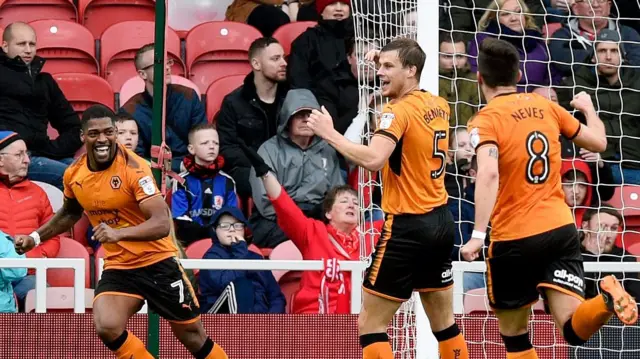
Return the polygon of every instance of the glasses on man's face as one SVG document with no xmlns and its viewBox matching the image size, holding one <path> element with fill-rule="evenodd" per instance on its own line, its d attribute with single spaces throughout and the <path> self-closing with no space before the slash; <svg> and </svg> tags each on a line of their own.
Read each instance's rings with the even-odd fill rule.
<svg viewBox="0 0 640 359">
<path fill-rule="evenodd" d="M 166 67 L 172 67 L 174 64 L 174 60 L 172 59 L 167 59 L 166 63 Z M 154 63 L 151 64 L 147 66 L 142 68 L 142 69 L 140 70 L 145 71 L 153 67 L 154 65 Z"/>
<path fill-rule="evenodd" d="M 25 157 L 25 156 L 29 158 L 31 157 L 31 152 L 29 151 L 19 151 L 21 152 L 14 153 L 4 152 L 0 152 L 0 155 L 4 156 L 7 155 L 13 156 L 18 160 L 20 161 L 24 159 Z"/>
<path fill-rule="evenodd" d="M 239 222 L 233 223 L 226 222 L 222 222 L 218 224 L 218 228 L 225 230 L 228 230 L 232 228 L 235 230 L 244 230 L 245 226 L 244 223 Z"/>
</svg>

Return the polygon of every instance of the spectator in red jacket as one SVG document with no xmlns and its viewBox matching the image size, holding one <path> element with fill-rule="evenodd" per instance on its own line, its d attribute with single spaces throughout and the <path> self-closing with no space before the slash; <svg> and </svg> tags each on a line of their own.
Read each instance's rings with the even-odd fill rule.
<svg viewBox="0 0 640 359">
<path fill-rule="evenodd" d="M 34 231 L 48 221 L 53 215 L 53 211 L 47 195 L 41 187 L 26 178 L 30 160 L 26 145 L 17 133 L 9 131 L 0 131 L 0 204 L 0 231 L 13 237 L 19 234 L 26 235 Z M 26 254 L 28 258 L 53 258 L 57 256 L 60 248 L 59 238 L 55 236 L 52 240 L 46 241 Z M 18 298 L 19 306 L 22 310 L 28 291 L 35 288 L 35 273 L 33 269 L 29 269 L 27 276 L 13 283 L 15 293 Z"/>
<path fill-rule="evenodd" d="M 364 253 L 361 253 L 360 237 L 357 230 L 359 213 L 357 192 L 348 185 L 336 186 L 329 190 L 323 202 L 324 221 L 307 218 L 283 188 L 269 167 L 258 153 L 241 142 L 241 147 L 254 168 L 257 177 L 261 179 L 267 194 L 273 205 L 279 226 L 298 248 L 305 260 L 322 260 L 325 264 L 325 272 L 305 271 L 302 276 L 300 289 L 294 296 L 291 312 L 298 314 L 350 314 L 351 285 L 349 273 L 341 273 L 338 261 L 351 260 L 360 261 L 362 255 L 369 256 L 380 232 L 382 221 L 377 221 L 374 229 L 366 232 L 372 234 L 365 237 Z"/>
</svg>

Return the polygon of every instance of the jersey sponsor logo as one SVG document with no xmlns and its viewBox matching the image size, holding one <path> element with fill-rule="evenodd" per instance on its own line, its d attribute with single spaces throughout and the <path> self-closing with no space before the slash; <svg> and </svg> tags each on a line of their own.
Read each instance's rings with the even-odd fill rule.
<svg viewBox="0 0 640 359">
<path fill-rule="evenodd" d="M 473 128 L 470 133 L 469 135 L 470 137 L 470 142 L 471 146 L 475 149 L 478 145 L 480 141 L 479 131 L 478 128 Z"/>
<path fill-rule="evenodd" d="M 395 119 L 395 115 L 392 113 L 383 113 L 381 117 L 380 124 L 380 129 L 386 129 L 390 128 L 391 125 L 393 120 Z"/>
<path fill-rule="evenodd" d="M 154 180 L 149 176 L 145 176 L 139 180 L 139 184 L 143 191 L 146 195 L 151 195 L 155 193 L 155 187 Z"/>
<path fill-rule="evenodd" d="M 447 270 L 441 273 L 442 283 L 445 283 L 453 280 L 453 274 L 452 269 L 447 269 Z"/>
<path fill-rule="evenodd" d="M 584 287 L 584 280 L 580 277 L 570 273 L 567 270 L 564 269 L 560 270 L 554 270 L 554 277 L 553 281 L 556 283 L 571 287 L 582 292 Z"/>
<path fill-rule="evenodd" d="M 114 189 L 118 189 L 121 187 L 122 183 L 122 181 L 119 176 L 112 176 L 110 182 L 111 187 Z"/>
</svg>

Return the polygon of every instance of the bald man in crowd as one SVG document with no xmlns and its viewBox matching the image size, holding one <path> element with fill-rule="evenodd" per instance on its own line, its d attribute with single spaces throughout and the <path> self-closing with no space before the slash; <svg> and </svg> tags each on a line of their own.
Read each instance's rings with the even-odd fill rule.
<svg viewBox="0 0 640 359">
<path fill-rule="evenodd" d="M 54 79 L 49 73 L 41 72 L 46 60 L 36 55 L 36 33 L 32 27 L 25 23 L 16 22 L 11 24 L 4 30 L 0 55 L 0 130 L 17 132 L 26 143 L 28 149 L 32 154 L 28 172 L 29 179 L 48 183 L 62 189 L 62 177 L 67 166 L 72 162 L 74 154 L 82 145 L 80 137 L 80 119 L 67 100 Z M 58 131 L 58 137 L 53 140 L 49 138 L 47 130 L 49 125 Z"/>
</svg>

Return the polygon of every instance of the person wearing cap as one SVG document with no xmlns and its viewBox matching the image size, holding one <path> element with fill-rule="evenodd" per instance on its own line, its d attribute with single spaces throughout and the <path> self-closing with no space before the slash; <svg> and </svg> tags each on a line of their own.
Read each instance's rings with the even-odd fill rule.
<svg viewBox="0 0 640 359">
<path fill-rule="evenodd" d="M 594 46 L 588 57 L 589 65 L 584 65 L 578 68 L 574 76 L 567 79 L 564 86 L 558 88 L 558 97 L 561 105 L 566 108 L 571 108 L 569 104 L 574 94 L 584 91 L 590 94 L 598 112 L 604 124 L 608 141 L 607 150 L 599 155 L 576 149 L 575 153 L 590 161 L 598 161 L 598 166 L 603 168 L 609 162 L 613 176 L 613 182 L 617 184 L 640 184 L 640 127 L 637 116 L 640 112 L 640 101 L 638 101 L 638 91 L 640 91 L 640 72 L 628 66 L 628 48 L 617 31 L 605 29 L 599 32 L 594 42 Z"/>
<path fill-rule="evenodd" d="M 45 191 L 37 184 L 27 179 L 29 165 L 31 161 L 25 142 L 17 133 L 9 131 L 0 131 L 0 204 L 0 231 L 12 237 L 31 233 L 49 220 L 53 215 L 52 207 Z M 19 306 L 22 310 L 28 292 L 35 287 L 35 269 L 30 269 L 28 275 L 23 275 L 13 280 L 13 291 L 18 299 Z M 35 248 L 27 253 L 27 258 L 56 258 L 60 248 L 60 241 L 58 235 L 50 240 Z"/>
<path fill-rule="evenodd" d="M 549 35 L 549 52 L 553 67 L 566 77 L 572 77 L 581 64 L 587 64 L 591 62 L 589 57 L 596 35 L 603 30 L 610 30 L 620 34 L 620 38 L 627 44 L 628 65 L 640 66 L 640 34 L 631 27 L 620 24 L 611 13 L 612 5 L 616 3 L 635 3 L 635 1 L 589 0 L 573 0 L 568 2 L 572 16 L 566 18 L 560 29 Z"/>
<path fill-rule="evenodd" d="M 274 276 L 271 271 L 221 270 L 202 270 L 199 275 L 199 284 L 201 309 L 202 313 L 211 312 L 221 313 L 217 304 L 225 300 L 233 302 L 232 306 L 229 302 L 230 313 L 239 314 L 285 313 L 285 298 Z M 247 240 L 245 236 L 245 229 L 250 227 L 247 220 L 238 208 L 231 206 L 225 206 L 216 212 L 213 218 L 212 245 L 202 259 L 243 260 L 259 260 L 264 258 L 260 255 L 249 250 Z"/>
<path fill-rule="evenodd" d="M 354 37 L 353 20 L 351 16 L 350 0 L 316 0 L 315 4 L 317 12 L 322 16 L 316 26 L 307 29 L 293 41 L 288 61 L 287 77 L 292 88 L 302 88 L 311 90 L 320 104 L 328 110 L 334 120 L 334 124 L 337 131 L 344 134 L 352 122 L 359 102 L 358 83 L 352 72 L 348 57 L 349 40 Z"/>
<path fill-rule="evenodd" d="M 258 153 L 273 171 L 279 181 L 295 202 L 308 216 L 319 216 L 322 201 L 331 187 L 344 184 L 335 150 L 325 141 L 315 135 L 307 125 L 308 117 L 313 109 L 320 109 L 320 105 L 311 91 L 304 89 L 295 89 L 288 92 L 279 114 L 278 134 L 259 146 Z M 260 248 L 272 248 L 285 241 L 287 237 L 277 225 L 275 211 L 260 180 L 252 169 L 249 177 L 252 189 L 252 197 L 257 211 L 253 212 L 249 220 L 253 227 L 253 243 Z"/>
</svg>

